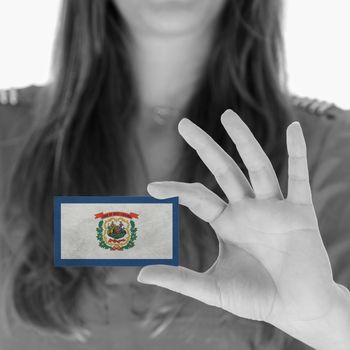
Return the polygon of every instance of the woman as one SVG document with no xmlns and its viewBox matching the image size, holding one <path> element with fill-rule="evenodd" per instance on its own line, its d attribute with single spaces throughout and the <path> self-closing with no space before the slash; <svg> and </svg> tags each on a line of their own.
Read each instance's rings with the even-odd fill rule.
<svg viewBox="0 0 350 350">
<path fill-rule="evenodd" d="M 328 248 L 336 282 L 349 288 L 350 280 L 346 257 L 350 243 L 347 235 L 346 198 L 349 193 L 348 174 L 349 146 L 348 127 L 345 122 L 320 119 L 293 107 L 281 81 L 281 64 L 280 6 L 278 1 L 212 0 L 196 1 L 78 0 L 64 2 L 54 64 L 55 74 L 52 82 L 38 93 L 35 111 L 24 120 L 12 121 L 6 132 L 20 137 L 15 151 L 3 153 L 7 175 L 11 171 L 10 159 L 17 159 L 9 186 L 5 178 L 4 230 L 6 285 L 1 291 L 11 319 L 20 321 L 12 336 L 4 336 L 1 345 L 6 349 L 68 349 L 157 348 L 280 349 L 312 346 L 324 331 L 311 335 L 307 326 L 288 335 L 289 325 L 275 329 L 266 309 L 263 317 L 218 306 L 211 293 L 206 299 L 200 291 L 186 293 L 193 298 L 161 288 L 137 282 L 139 267 L 103 268 L 54 268 L 52 253 L 52 195 L 145 195 L 148 182 L 168 180 L 191 183 L 200 182 L 210 189 L 211 200 L 205 202 L 219 214 L 222 198 L 229 201 L 238 193 L 255 197 L 240 171 L 252 177 L 243 151 L 241 162 L 233 142 L 220 124 L 220 115 L 227 109 L 234 109 L 244 120 L 227 112 L 222 120 L 232 139 L 245 135 L 254 144 L 254 139 L 245 128 L 251 129 L 275 169 L 283 193 L 287 193 L 287 160 L 285 129 L 295 119 L 302 124 L 308 147 L 310 179 L 315 207 L 323 240 Z M 204 272 L 215 263 L 219 250 L 218 232 L 196 216 L 212 223 L 214 217 L 208 218 L 186 201 L 185 191 L 162 184 L 149 187 L 150 194 L 160 197 L 174 192 L 195 212 L 182 211 L 181 250 L 181 265 L 192 270 Z M 210 164 L 208 169 L 178 135 L 176 127 L 185 115 L 214 138 L 240 166 L 234 165 L 242 186 L 225 186 Z M 208 137 L 185 119 L 179 124 L 180 132 L 208 165 L 208 161 L 196 142 L 202 142 L 213 158 L 228 160 Z M 332 297 L 342 289 L 334 288 L 326 254 L 322 249 L 315 219 L 309 210 L 314 240 L 318 248 L 319 258 L 310 261 L 321 263 L 327 285 L 326 292 L 317 301 L 341 300 Z M 297 123 L 289 127 L 289 148 L 302 159 L 305 178 L 305 148 L 298 149 L 303 140 Z M 177 279 L 176 272 L 153 267 L 142 271 L 139 278 L 171 288 L 165 277 L 156 281 L 153 272 L 170 273 Z M 269 164 L 273 193 L 281 200 L 281 192 Z M 328 337 L 327 341 L 339 340 L 345 325 L 338 320 L 339 332 L 331 327 L 334 337 Z M 231 248 L 229 257 L 238 257 L 233 266 L 248 261 Z M 255 279 L 264 274 L 261 266 L 251 265 Z M 197 194 L 206 199 L 205 191 L 201 186 Z M 258 292 L 262 301 L 270 295 Z M 326 310 L 312 310 L 318 315 Z M 12 141 L 4 137 L 5 146 Z M 210 285 L 199 285 L 206 290 Z M 172 289 L 181 287 L 177 282 Z"/>
</svg>

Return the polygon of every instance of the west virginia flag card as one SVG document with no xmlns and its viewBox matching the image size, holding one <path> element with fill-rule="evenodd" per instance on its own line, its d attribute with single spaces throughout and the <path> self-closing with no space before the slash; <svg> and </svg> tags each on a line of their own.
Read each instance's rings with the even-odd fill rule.
<svg viewBox="0 0 350 350">
<path fill-rule="evenodd" d="M 178 197 L 159 200 L 148 196 L 55 196 L 54 200 L 54 266 L 100 266 L 121 265 L 128 266 L 158 264 L 178 265 L 179 259 L 179 208 Z"/>
</svg>

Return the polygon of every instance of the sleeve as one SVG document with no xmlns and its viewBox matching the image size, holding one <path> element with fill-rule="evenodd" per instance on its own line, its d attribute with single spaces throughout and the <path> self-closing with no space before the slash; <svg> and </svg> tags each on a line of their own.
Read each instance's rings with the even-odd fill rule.
<svg viewBox="0 0 350 350">
<path fill-rule="evenodd" d="M 322 146 L 322 153 L 315 169 L 311 185 L 313 193 L 313 200 L 319 223 L 321 235 L 330 259 L 334 280 L 350 289 L 350 117 L 349 120 L 333 120 L 332 125 Z"/>
</svg>

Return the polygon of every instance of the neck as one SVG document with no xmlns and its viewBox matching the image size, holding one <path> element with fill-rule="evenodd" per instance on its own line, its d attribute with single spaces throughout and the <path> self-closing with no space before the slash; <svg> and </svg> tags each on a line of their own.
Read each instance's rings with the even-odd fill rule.
<svg viewBox="0 0 350 350">
<path fill-rule="evenodd" d="M 206 28 L 206 30 L 201 32 L 195 32 L 180 36 L 164 37 L 140 33 L 134 34 L 134 38 L 131 50 L 132 63 L 135 73 L 136 85 L 138 89 L 141 108 L 152 108 L 156 106 L 162 106 L 171 108 L 177 110 L 184 108 L 195 88 L 202 71 L 203 66 L 210 49 L 213 33 L 213 28 Z"/>
</svg>

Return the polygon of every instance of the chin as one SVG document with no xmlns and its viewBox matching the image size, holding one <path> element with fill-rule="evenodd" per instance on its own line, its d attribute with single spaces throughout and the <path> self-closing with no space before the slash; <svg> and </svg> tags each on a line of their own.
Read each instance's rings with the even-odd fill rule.
<svg viewBox="0 0 350 350">
<path fill-rule="evenodd" d="M 200 13 L 200 7 L 198 1 L 188 0 L 190 1 L 176 0 L 156 0 L 152 1 L 149 1 L 147 8 L 144 12 L 144 18 L 145 24 L 149 29 L 159 33 L 170 34 L 179 34 L 190 31 L 199 25 Z"/>
<path fill-rule="evenodd" d="M 128 24 L 132 27 L 147 33 L 162 35 L 180 35 L 195 31 L 200 31 L 209 26 L 213 23 L 226 0 L 113 0 Z"/>
<path fill-rule="evenodd" d="M 198 27 L 197 22 L 196 24 L 196 19 L 190 18 L 191 16 L 189 14 L 185 14 L 182 16 L 178 16 L 174 14 L 169 14 L 162 16 L 158 16 L 155 21 L 150 21 L 147 26 L 150 33 L 158 34 L 160 36 L 164 35 L 165 36 L 175 36 L 184 35 L 188 33 L 194 32 Z"/>
</svg>

